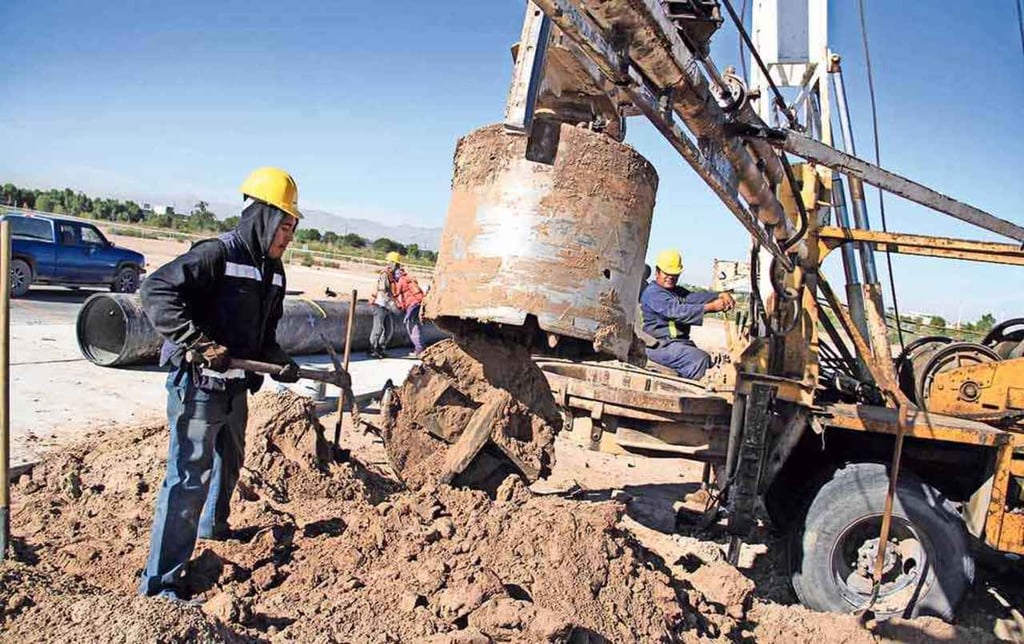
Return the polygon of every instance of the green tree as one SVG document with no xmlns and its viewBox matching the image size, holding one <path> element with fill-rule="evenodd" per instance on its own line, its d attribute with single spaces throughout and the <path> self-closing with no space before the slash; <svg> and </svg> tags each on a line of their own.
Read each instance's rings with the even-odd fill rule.
<svg viewBox="0 0 1024 644">
<path fill-rule="evenodd" d="M 36 195 L 35 191 L 24 189 L 19 189 L 16 201 L 16 204 L 22 207 L 32 209 L 36 207 Z"/>
<path fill-rule="evenodd" d="M 295 237 L 298 242 L 302 243 L 317 242 L 321 241 L 322 236 L 320 230 L 313 228 L 300 228 Z"/>
<path fill-rule="evenodd" d="M 141 206 L 137 203 L 131 200 L 124 203 L 124 211 L 127 216 L 127 220 L 132 223 L 136 223 L 142 221 L 144 217 L 144 212 Z"/>
<path fill-rule="evenodd" d="M 994 315 L 990 313 L 986 313 L 981 316 L 974 326 L 978 331 L 985 332 L 989 331 L 995 325 L 996 321 Z"/>
<path fill-rule="evenodd" d="M 407 246 L 407 254 L 409 258 L 419 259 L 421 256 L 421 252 L 417 244 L 414 243 Z"/>
<path fill-rule="evenodd" d="M 367 247 L 369 241 L 355 233 L 348 233 L 340 238 L 341 245 L 348 247 L 359 249 Z"/>
<path fill-rule="evenodd" d="M 236 228 L 240 220 L 240 217 L 236 215 L 227 218 L 220 222 L 220 232 L 227 232 L 232 230 Z"/>
<path fill-rule="evenodd" d="M 46 194 L 42 194 L 35 201 L 35 209 L 44 212 L 52 212 L 55 205 L 53 198 Z"/>
<path fill-rule="evenodd" d="M 219 230 L 219 226 L 215 214 L 208 209 L 208 203 L 204 201 L 199 201 L 194 206 L 190 213 L 188 220 L 188 227 L 193 230 L 203 231 L 204 230 Z"/>
<path fill-rule="evenodd" d="M 387 238 L 378 238 L 373 242 L 372 247 L 375 251 L 386 253 L 392 251 L 396 251 L 404 255 L 406 254 L 406 246 Z"/>
<path fill-rule="evenodd" d="M 943 317 L 938 315 L 934 315 L 930 317 L 929 325 L 936 327 L 942 327 L 944 328 L 948 326 L 946 319 Z"/>
<path fill-rule="evenodd" d="M 338 244 L 340 238 L 338 234 L 332 231 L 325 231 L 322 236 L 321 241 L 325 244 L 332 246 L 334 246 Z"/>
</svg>

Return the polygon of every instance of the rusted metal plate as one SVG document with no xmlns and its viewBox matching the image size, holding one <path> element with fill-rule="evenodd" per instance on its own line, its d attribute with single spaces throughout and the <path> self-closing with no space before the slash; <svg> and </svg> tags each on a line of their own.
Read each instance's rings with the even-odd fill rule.
<svg viewBox="0 0 1024 644">
<path fill-rule="evenodd" d="M 675 455 L 686 459 L 719 463 L 724 462 L 725 455 L 721 445 L 714 445 L 706 439 L 690 443 L 666 440 L 659 436 L 627 428 L 620 427 L 615 435 L 615 441 L 617 445 L 628 450 L 641 450 Z"/>
<path fill-rule="evenodd" d="M 621 409 L 623 413 L 617 414 L 629 416 L 632 410 L 645 414 L 636 418 L 646 418 L 646 414 L 652 414 L 675 420 L 682 415 L 707 418 L 722 418 L 727 426 L 731 408 L 729 401 L 706 391 L 697 385 L 681 379 L 615 365 L 553 361 L 541 361 L 538 363 L 556 394 L 556 400 L 576 399 L 596 401 Z"/>
<path fill-rule="evenodd" d="M 597 350 L 622 358 L 628 354 L 658 180 L 654 167 L 633 149 L 595 132 L 565 125 L 561 126 L 557 153 L 553 166 L 525 159 L 527 139 L 506 133 L 500 124 L 479 129 L 460 140 L 456 152 L 452 194 L 433 285 L 424 310 L 431 319 L 456 318 L 521 326 L 533 315 L 543 331 L 593 342 Z"/>
<path fill-rule="evenodd" d="M 1024 514 L 1008 513 L 1003 517 L 997 543 L 995 545 L 996 549 L 1002 552 L 1010 552 L 1018 554 L 1024 554 Z"/>
<path fill-rule="evenodd" d="M 906 436 L 914 438 L 946 441 L 950 442 L 992 447 L 1003 445 L 1012 440 L 1012 435 L 1008 432 L 997 429 L 983 423 L 931 413 L 911 411 Z M 891 408 L 865 405 L 838 404 L 825 407 L 823 412 L 818 414 L 820 420 L 826 426 L 850 430 L 882 433 L 895 435 L 897 431 L 897 410 Z"/>
</svg>

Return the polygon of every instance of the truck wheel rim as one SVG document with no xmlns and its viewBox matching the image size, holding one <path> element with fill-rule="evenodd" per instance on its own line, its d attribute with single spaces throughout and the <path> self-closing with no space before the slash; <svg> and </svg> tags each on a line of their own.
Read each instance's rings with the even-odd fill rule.
<svg viewBox="0 0 1024 644">
<path fill-rule="evenodd" d="M 931 587 L 931 545 L 927 538 L 906 519 L 894 515 L 884 558 L 882 581 L 873 610 L 877 613 L 886 614 L 901 612 L 917 597 L 922 597 Z M 873 586 L 873 576 L 882 516 L 878 514 L 860 518 L 843 529 L 833 544 L 830 558 L 832 579 L 839 593 L 849 605 L 851 611 L 862 609 L 867 606 Z"/>
<path fill-rule="evenodd" d="M 12 290 L 17 291 L 24 286 L 27 281 L 27 276 L 23 270 L 19 267 L 12 267 L 10 277 L 11 282 L 10 283 Z"/>
<path fill-rule="evenodd" d="M 119 289 L 122 292 L 126 292 L 129 288 L 133 286 L 135 281 L 132 273 L 126 273 L 121 276 L 119 283 Z"/>
</svg>

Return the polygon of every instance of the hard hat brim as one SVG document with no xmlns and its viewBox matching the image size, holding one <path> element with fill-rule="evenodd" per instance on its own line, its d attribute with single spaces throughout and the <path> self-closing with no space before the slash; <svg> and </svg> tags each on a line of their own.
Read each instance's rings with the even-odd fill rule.
<svg viewBox="0 0 1024 644">
<path fill-rule="evenodd" d="M 245 193 L 243 193 L 243 198 L 247 198 L 264 203 L 280 210 L 286 214 L 298 220 L 302 220 L 303 216 L 299 210 L 295 207 L 287 204 L 272 202 L 268 200 Z"/>
</svg>

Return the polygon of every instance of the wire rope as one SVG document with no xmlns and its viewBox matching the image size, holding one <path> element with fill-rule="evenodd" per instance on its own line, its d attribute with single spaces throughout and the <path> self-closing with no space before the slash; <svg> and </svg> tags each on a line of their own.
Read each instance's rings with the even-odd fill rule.
<svg viewBox="0 0 1024 644">
<path fill-rule="evenodd" d="M 1022 8 L 1022 0 L 1016 0 L 1016 6 L 1019 30 L 1021 40 L 1022 54 L 1024 54 L 1024 8 Z"/>
<path fill-rule="evenodd" d="M 870 53 L 865 7 L 865 0 L 858 0 L 861 33 L 866 65 L 872 119 L 875 160 L 875 165 L 881 166 L 879 134 L 876 99 L 874 84 L 873 70 Z M 896 328 L 899 341 L 902 350 L 905 346 L 893 271 L 893 266 L 891 253 L 887 247 L 885 251 L 889 284 L 896 321 Z M 880 215 L 883 232 L 888 232 L 884 195 L 884 191 L 879 188 L 878 192 Z"/>
<path fill-rule="evenodd" d="M 739 53 L 740 63 L 743 75 L 743 80 L 748 83 L 749 80 L 748 69 L 745 56 L 745 51 L 744 42 L 741 37 L 738 42 L 739 46 Z M 743 0 L 740 11 L 740 17 L 741 21 L 745 19 L 747 4 L 747 0 Z M 1024 32 L 1022 32 L 1022 39 L 1024 39 Z"/>
</svg>

